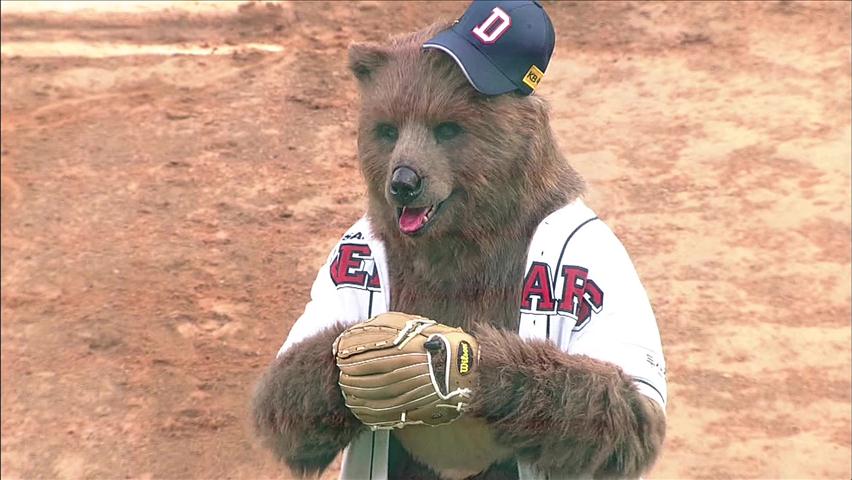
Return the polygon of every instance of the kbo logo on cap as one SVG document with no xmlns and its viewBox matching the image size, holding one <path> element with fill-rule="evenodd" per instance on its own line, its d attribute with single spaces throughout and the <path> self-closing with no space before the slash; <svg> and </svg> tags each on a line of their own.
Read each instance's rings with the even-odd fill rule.
<svg viewBox="0 0 852 480">
<path fill-rule="evenodd" d="M 512 92 L 528 95 L 532 94 L 540 82 L 548 65 L 555 43 L 555 34 L 549 18 L 541 5 L 535 1 L 509 1 L 477 0 L 470 5 L 463 15 L 451 28 L 440 33 L 425 43 L 423 47 L 441 50 L 452 57 L 475 89 L 486 95 L 495 95 Z"/>
</svg>

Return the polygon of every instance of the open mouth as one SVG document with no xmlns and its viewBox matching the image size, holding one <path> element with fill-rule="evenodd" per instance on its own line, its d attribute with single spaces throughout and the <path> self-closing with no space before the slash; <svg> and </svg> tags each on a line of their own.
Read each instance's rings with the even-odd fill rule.
<svg viewBox="0 0 852 480">
<path fill-rule="evenodd" d="M 443 202 L 438 204 L 421 207 L 405 207 L 397 208 L 398 220 L 398 225 L 401 232 L 407 235 L 416 235 L 422 233 L 427 226 L 430 225 L 439 212 Z"/>
</svg>

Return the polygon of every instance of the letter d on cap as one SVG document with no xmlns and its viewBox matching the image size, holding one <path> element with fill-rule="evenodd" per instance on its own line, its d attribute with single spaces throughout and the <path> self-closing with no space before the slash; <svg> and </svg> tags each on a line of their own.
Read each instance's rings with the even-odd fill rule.
<svg viewBox="0 0 852 480">
<path fill-rule="evenodd" d="M 498 40 L 509 28 L 512 22 L 510 16 L 499 7 L 494 7 L 490 16 L 482 23 L 474 27 L 471 31 L 475 37 L 485 44 L 492 44 Z"/>
</svg>

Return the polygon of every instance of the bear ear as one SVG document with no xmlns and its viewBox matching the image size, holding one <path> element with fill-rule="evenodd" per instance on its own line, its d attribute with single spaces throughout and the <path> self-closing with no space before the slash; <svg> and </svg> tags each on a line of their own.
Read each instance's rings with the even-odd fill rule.
<svg viewBox="0 0 852 480">
<path fill-rule="evenodd" d="M 376 70 L 386 64 L 389 58 L 389 54 L 387 50 L 379 44 L 371 43 L 356 43 L 349 46 L 349 68 L 357 79 L 362 83 L 369 81 Z"/>
</svg>

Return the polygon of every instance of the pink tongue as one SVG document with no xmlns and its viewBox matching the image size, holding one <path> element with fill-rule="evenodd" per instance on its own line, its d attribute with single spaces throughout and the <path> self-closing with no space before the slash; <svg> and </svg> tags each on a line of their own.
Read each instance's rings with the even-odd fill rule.
<svg viewBox="0 0 852 480">
<path fill-rule="evenodd" d="M 399 219 L 399 227 L 402 232 L 408 234 L 418 231 L 426 222 L 426 215 L 430 208 L 431 207 L 414 208 L 404 207 Z"/>
</svg>

